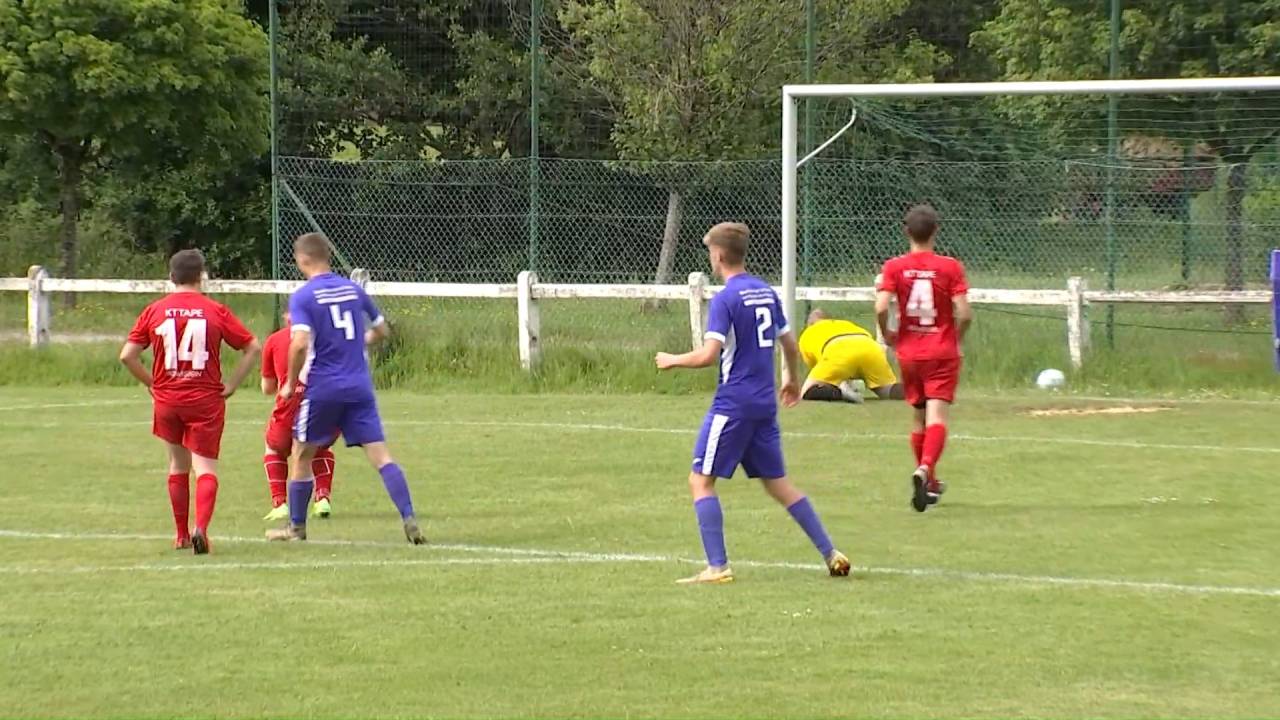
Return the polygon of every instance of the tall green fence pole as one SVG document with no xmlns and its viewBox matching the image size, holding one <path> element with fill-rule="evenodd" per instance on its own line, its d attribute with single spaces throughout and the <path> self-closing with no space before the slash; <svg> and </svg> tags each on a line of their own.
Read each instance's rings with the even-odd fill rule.
<svg viewBox="0 0 1280 720">
<path fill-rule="evenodd" d="M 269 48 L 270 86 L 269 91 L 270 113 L 270 153 L 271 189 L 271 276 L 273 280 L 279 280 L 281 276 L 280 259 L 280 222 L 278 176 L 278 70 L 277 65 L 278 17 L 276 0 L 269 0 Z M 273 327 L 279 329 L 281 311 L 281 302 L 278 294 L 273 294 Z"/>
<path fill-rule="evenodd" d="M 806 165 L 801 171 L 803 202 L 802 275 L 806 285 L 812 285 L 813 280 L 812 265 L 812 220 L 813 203 L 811 166 Z M 816 31 L 816 19 L 815 0 L 806 0 L 806 54 L 804 78 L 806 83 L 813 84 L 816 59 L 815 35 Z M 806 155 L 814 147 L 813 130 L 813 98 L 806 98 L 804 102 L 804 151 Z M 810 310 L 811 303 L 806 299 L 805 308 L 806 317 Z M 797 328 L 802 326 L 798 320 L 793 318 Z"/>
<path fill-rule="evenodd" d="M 1107 271 L 1107 289 L 1112 290 L 1116 288 L 1117 242 L 1115 226 L 1115 198 L 1114 176 L 1118 146 L 1118 96 L 1114 93 L 1108 95 L 1108 158 L 1106 178 L 1106 199 L 1105 208 Z M 1109 74 L 1111 79 L 1117 79 L 1119 74 L 1119 37 L 1121 21 L 1121 0 L 1110 0 L 1110 43 Z M 1114 304 L 1109 304 L 1107 308 L 1106 333 L 1108 348 L 1114 348 Z"/>
<path fill-rule="evenodd" d="M 529 215 L 528 270 L 536 271 L 538 267 L 539 226 L 540 204 L 540 150 L 539 146 L 540 124 L 540 97 L 541 93 L 540 74 L 540 23 L 542 8 L 542 0 L 532 0 L 531 5 L 530 30 L 530 109 L 529 202 Z"/>
<path fill-rule="evenodd" d="M 1193 178 L 1192 173 L 1199 172 L 1191 170 L 1194 160 L 1194 143 L 1189 140 L 1184 142 L 1184 156 L 1181 183 L 1180 203 L 1182 226 L 1181 249 L 1181 278 L 1184 283 L 1189 283 L 1191 275 L 1191 236 L 1192 232 L 1191 217 L 1191 201 L 1192 197 L 1189 186 Z"/>
</svg>

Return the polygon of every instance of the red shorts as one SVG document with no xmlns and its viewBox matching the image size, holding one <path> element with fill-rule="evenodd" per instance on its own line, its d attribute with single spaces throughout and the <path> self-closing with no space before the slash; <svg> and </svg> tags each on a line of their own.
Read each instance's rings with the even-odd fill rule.
<svg viewBox="0 0 1280 720">
<path fill-rule="evenodd" d="M 181 404 L 155 403 L 153 414 L 153 434 L 169 443 L 182 446 L 196 455 L 214 459 L 218 458 L 225 421 L 225 400 L 219 396 L 214 399 Z"/>
<path fill-rule="evenodd" d="M 928 399 L 945 401 L 949 403 L 954 402 L 962 362 L 960 358 L 930 360 L 900 360 L 900 366 L 905 398 L 908 403 L 917 408 L 924 407 Z"/>
<path fill-rule="evenodd" d="M 292 450 L 294 422 L 301 400 L 301 393 L 296 393 L 287 400 L 278 399 L 266 426 L 265 437 L 266 446 L 277 453 L 286 456 L 290 454 Z"/>
</svg>

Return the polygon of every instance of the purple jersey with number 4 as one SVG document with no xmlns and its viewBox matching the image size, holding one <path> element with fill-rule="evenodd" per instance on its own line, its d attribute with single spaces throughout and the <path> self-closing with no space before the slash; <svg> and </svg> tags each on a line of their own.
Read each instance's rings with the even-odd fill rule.
<svg viewBox="0 0 1280 720">
<path fill-rule="evenodd" d="M 767 282 L 755 276 L 743 273 L 730 278 L 723 289 L 712 298 L 705 338 L 720 340 L 723 344 L 720 361 L 719 383 L 710 412 L 734 418 L 759 419 L 773 417 L 777 412 L 774 372 L 774 348 L 777 338 L 790 330 L 778 296 Z"/>
<path fill-rule="evenodd" d="M 306 398 L 313 400 L 372 401 L 374 396 L 365 343 L 365 328 L 379 326 L 385 320 L 368 294 L 355 282 L 332 273 L 326 273 L 313 277 L 291 296 L 289 303 L 291 330 L 305 330 L 310 333 L 311 345 L 300 381 L 306 385 Z"/>
</svg>

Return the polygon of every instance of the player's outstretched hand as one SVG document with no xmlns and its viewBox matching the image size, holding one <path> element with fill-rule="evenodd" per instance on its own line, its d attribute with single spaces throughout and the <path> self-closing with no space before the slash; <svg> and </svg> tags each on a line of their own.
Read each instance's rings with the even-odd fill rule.
<svg viewBox="0 0 1280 720">
<path fill-rule="evenodd" d="M 279 397 L 285 400 L 290 399 L 294 393 L 294 388 L 292 384 L 286 381 L 279 389 L 278 394 Z"/>
<path fill-rule="evenodd" d="M 788 381 L 783 384 L 779 390 L 779 397 L 783 405 L 788 408 L 794 407 L 798 404 L 800 397 L 800 389 L 798 384 L 792 381 Z"/>
<path fill-rule="evenodd" d="M 224 399 L 231 397 L 235 393 L 237 388 L 232 385 L 227 383 L 223 383 L 223 388 L 221 394 Z"/>
<path fill-rule="evenodd" d="M 675 360 L 677 356 L 673 354 L 664 352 L 658 352 L 655 357 L 655 362 L 658 369 L 663 370 L 669 369 L 675 366 Z"/>
</svg>

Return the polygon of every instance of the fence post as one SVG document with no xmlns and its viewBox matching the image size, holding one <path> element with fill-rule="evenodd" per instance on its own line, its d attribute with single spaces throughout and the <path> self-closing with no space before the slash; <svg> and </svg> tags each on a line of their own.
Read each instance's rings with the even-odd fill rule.
<svg viewBox="0 0 1280 720">
<path fill-rule="evenodd" d="M 29 284 L 27 313 L 28 319 L 28 335 L 30 347 L 40 347 L 46 345 L 50 339 L 50 326 L 51 322 L 50 301 L 48 293 L 43 289 L 43 281 L 49 277 L 47 270 L 40 265 L 30 266 L 28 273 Z"/>
<path fill-rule="evenodd" d="M 350 274 L 350 280 L 362 288 L 367 290 L 367 286 L 371 278 L 370 272 L 366 269 L 360 268 L 353 268 Z"/>
<path fill-rule="evenodd" d="M 707 302 L 705 292 L 708 285 L 707 276 L 701 272 L 692 272 L 688 277 L 689 301 L 689 311 L 691 338 L 691 347 L 695 350 L 702 346 L 704 337 Z"/>
<path fill-rule="evenodd" d="M 1087 281 L 1081 277 L 1070 277 L 1067 282 L 1068 296 L 1067 317 L 1068 345 L 1070 361 L 1073 369 L 1078 370 L 1082 368 L 1085 353 L 1089 346 L 1089 337 L 1090 331 L 1086 312 L 1085 293 L 1087 289 Z"/>
<path fill-rule="evenodd" d="M 540 334 L 540 319 L 538 307 L 533 292 L 538 279 L 535 272 L 526 270 L 519 273 L 517 280 L 519 353 L 522 369 L 532 372 L 539 366 L 541 357 Z"/>
</svg>

